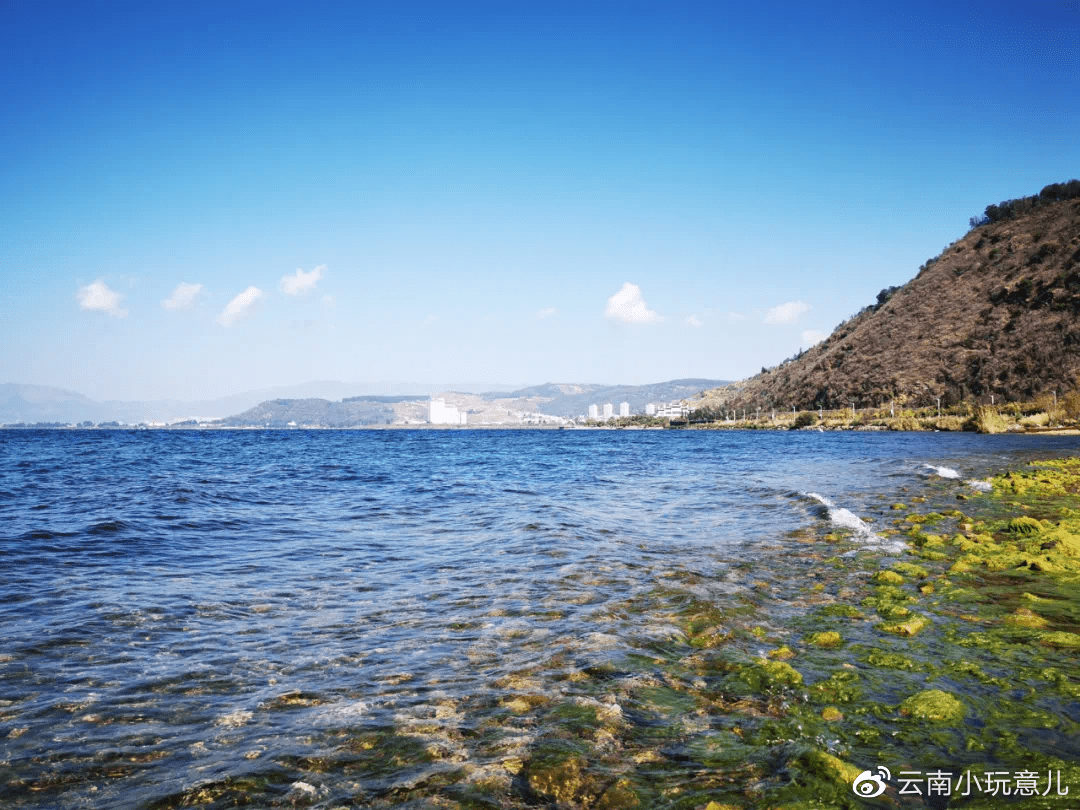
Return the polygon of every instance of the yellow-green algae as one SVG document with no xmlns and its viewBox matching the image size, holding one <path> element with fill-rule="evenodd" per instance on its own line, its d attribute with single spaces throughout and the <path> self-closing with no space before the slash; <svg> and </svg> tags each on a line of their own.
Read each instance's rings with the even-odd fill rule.
<svg viewBox="0 0 1080 810">
<path fill-rule="evenodd" d="M 810 634 L 806 639 L 808 643 L 818 647 L 839 647 L 842 643 L 842 637 L 837 631 L 825 631 Z"/>
<path fill-rule="evenodd" d="M 760 659 L 744 670 L 741 677 L 754 689 L 759 691 L 788 686 L 800 686 L 803 682 L 802 675 L 788 663 L 778 660 L 770 660 Z"/>
<path fill-rule="evenodd" d="M 910 617 L 898 622 L 885 622 L 878 625 L 878 628 L 886 632 L 902 636 L 912 636 L 924 630 L 930 625 L 930 621 L 924 616 L 919 614 L 915 614 Z"/>
<path fill-rule="evenodd" d="M 939 723 L 956 723 L 964 719 L 966 710 L 963 704 L 954 696 L 944 691 L 936 689 L 923 691 L 909 697 L 900 704 L 900 713 L 915 719 Z"/>
<path fill-rule="evenodd" d="M 907 562 L 897 562 L 890 565 L 891 570 L 904 577 L 908 577 L 920 579 L 925 578 L 929 575 L 927 569 L 922 566 Z"/>
<path fill-rule="evenodd" d="M 876 572 L 872 578 L 874 582 L 885 584 L 889 584 L 896 585 L 903 584 L 905 580 L 903 576 L 893 571 L 884 570 Z"/>
</svg>

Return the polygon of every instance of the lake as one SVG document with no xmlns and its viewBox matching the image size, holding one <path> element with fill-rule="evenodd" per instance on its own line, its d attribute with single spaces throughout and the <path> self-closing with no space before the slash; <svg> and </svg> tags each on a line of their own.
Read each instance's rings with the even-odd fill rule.
<svg viewBox="0 0 1080 810">
<path fill-rule="evenodd" d="M 537 800 L 537 759 L 554 744 L 576 747 L 605 784 L 552 800 L 620 807 L 613 786 L 652 766 L 650 780 L 692 787 L 705 771 L 752 783 L 781 777 L 763 765 L 750 775 L 694 752 L 735 729 L 720 697 L 707 707 L 673 687 L 679 660 L 706 654 L 753 657 L 809 614 L 815 593 L 839 593 L 883 556 L 903 554 L 903 537 L 891 534 L 893 502 L 926 497 L 927 509 L 977 494 L 981 479 L 1034 459 L 1078 452 L 1080 438 L 921 433 L 503 430 L 245 431 L 6 431 L 0 433 L 0 802 L 8 807 L 353 806 L 524 806 Z M 691 644 L 686 610 L 723 624 L 728 646 Z M 681 807 L 680 791 L 663 789 L 651 803 Z M 822 742 L 837 754 L 858 745 L 854 739 Z M 844 539 L 824 550 L 823 536 L 838 531 Z"/>
</svg>

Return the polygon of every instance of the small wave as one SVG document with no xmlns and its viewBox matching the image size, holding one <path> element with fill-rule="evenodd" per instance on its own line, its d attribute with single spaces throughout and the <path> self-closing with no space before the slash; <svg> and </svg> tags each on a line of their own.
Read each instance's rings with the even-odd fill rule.
<svg viewBox="0 0 1080 810">
<path fill-rule="evenodd" d="M 988 492 L 992 491 L 993 487 L 992 483 L 990 481 L 982 480 L 970 480 L 966 483 L 973 489 L 980 492 Z"/>
<path fill-rule="evenodd" d="M 932 470 L 934 474 L 942 478 L 949 479 L 960 479 L 960 473 L 956 470 L 948 467 L 929 464 L 924 464 L 923 466 L 928 469 Z"/>
<path fill-rule="evenodd" d="M 863 548 L 879 549 L 888 552 L 899 552 L 906 546 L 902 540 L 889 540 L 876 533 L 859 517 L 848 509 L 838 506 L 828 498 L 817 493 L 809 492 L 804 496 L 818 502 L 823 507 L 830 522 L 836 527 L 850 530 L 860 541 Z M 859 550 L 853 550 L 842 556 L 854 555 Z"/>
<path fill-rule="evenodd" d="M 829 521 L 839 528 L 846 528 L 861 536 L 869 538 L 880 539 L 878 535 L 871 530 L 863 520 L 846 508 L 838 507 L 830 499 L 817 493 L 805 493 L 806 497 L 813 499 L 825 507 Z"/>
<path fill-rule="evenodd" d="M 86 529 L 87 533 L 95 535 L 107 535 L 123 531 L 128 528 L 128 524 L 121 520 L 110 520 L 93 524 Z"/>
</svg>

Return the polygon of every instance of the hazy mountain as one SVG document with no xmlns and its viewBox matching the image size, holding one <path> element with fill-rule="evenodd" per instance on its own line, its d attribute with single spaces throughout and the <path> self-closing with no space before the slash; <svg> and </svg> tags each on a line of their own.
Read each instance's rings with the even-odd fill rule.
<svg viewBox="0 0 1080 810">
<path fill-rule="evenodd" d="M 587 414 L 589 405 L 596 404 L 602 407 L 606 403 L 613 403 L 617 415 L 619 403 L 628 402 L 632 413 L 642 413 L 647 403 L 662 403 L 693 397 L 705 390 L 729 384 L 729 382 L 709 379 L 688 378 L 638 386 L 585 384 L 561 384 L 551 383 L 505 392 L 490 392 L 482 395 L 489 399 L 541 399 L 540 410 L 544 413 L 566 417 Z"/>
<path fill-rule="evenodd" d="M 88 420 L 98 422 L 108 418 L 102 405 L 78 393 L 48 386 L 28 385 L 6 383 L 0 385 L 0 424 L 24 422 L 57 422 L 68 423 Z"/>
<path fill-rule="evenodd" d="M 189 400 L 169 399 L 146 401 L 107 400 L 99 402 L 78 393 L 48 386 L 13 384 L 0 384 L 0 424 L 51 422 L 68 423 L 117 421 L 126 424 L 175 421 L 193 419 L 219 419 L 245 412 L 264 402 L 289 399 L 310 399 L 339 400 L 360 396 L 383 396 L 427 399 L 430 393 L 450 389 L 462 391 L 484 391 L 494 386 L 490 383 L 478 382 L 472 383 L 343 382 L 323 380 L 254 390 L 216 399 Z"/>
<path fill-rule="evenodd" d="M 354 397 L 335 402 L 319 398 L 293 399 L 278 399 L 261 403 L 243 412 L 226 418 L 221 423 L 226 426 L 258 426 L 281 427 L 292 425 L 316 425 L 330 427 L 352 427 L 370 425 L 393 424 L 398 418 L 394 405 L 403 402 L 418 402 L 427 400 L 427 396 L 406 395 L 402 396 L 386 396 Z"/>
<path fill-rule="evenodd" d="M 596 384 L 548 384 L 503 392 L 495 391 L 477 395 L 457 391 L 438 394 L 467 415 L 469 424 L 508 425 L 536 423 L 536 415 L 570 418 L 587 413 L 589 404 L 602 405 L 610 401 L 616 408 L 623 400 L 630 403 L 632 413 L 642 413 L 647 402 L 659 403 L 689 398 L 724 382 L 705 379 L 685 379 L 640 386 L 615 386 Z M 323 399 L 278 399 L 265 402 L 224 420 L 224 425 L 253 426 L 318 425 L 330 427 L 345 427 L 375 424 L 400 424 L 426 421 L 428 395 L 408 396 L 361 396 L 334 402 Z"/>
</svg>

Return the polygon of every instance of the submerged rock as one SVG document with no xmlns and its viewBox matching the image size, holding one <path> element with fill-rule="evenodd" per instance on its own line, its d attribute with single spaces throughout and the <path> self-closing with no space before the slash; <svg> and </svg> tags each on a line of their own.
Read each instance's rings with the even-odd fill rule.
<svg viewBox="0 0 1080 810">
<path fill-rule="evenodd" d="M 1015 612 L 1005 618 L 1005 624 L 1009 626 L 1014 627 L 1037 629 L 1043 628 L 1049 624 L 1047 620 L 1027 608 L 1018 608 Z"/>
<path fill-rule="evenodd" d="M 927 569 L 919 565 L 906 562 L 896 562 L 891 567 L 892 571 L 903 576 L 919 579 L 923 579 L 929 576 Z"/>
<path fill-rule="evenodd" d="M 844 714 L 838 709 L 832 706 L 827 706 L 822 712 L 820 717 L 827 722 L 836 722 L 844 718 Z"/>
<path fill-rule="evenodd" d="M 900 713 L 914 719 L 937 723 L 957 723 L 963 720 L 966 714 L 966 708 L 956 697 L 942 690 L 935 689 L 923 691 L 909 697 L 900 704 Z"/>
<path fill-rule="evenodd" d="M 762 659 L 754 662 L 741 673 L 742 679 L 758 692 L 785 686 L 797 686 L 802 685 L 803 681 L 802 675 L 790 665 L 783 661 Z"/>
<path fill-rule="evenodd" d="M 530 789 L 535 793 L 559 803 L 569 804 L 586 789 L 585 771 L 587 763 L 584 757 L 571 755 L 564 757 L 551 756 L 535 758 L 528 763 L 526 780 Z"/>
<path fill-rule="evenodd" d="M 930 621 L 926 617 L 919 614 L 914 614 L 905 621 L 888 624 L 884 623 L 878 625 L 878 629 L 901 636 L 912 636 L 920 632 L 930 625 Z"/>
<path fill-rule="evenodd" d="M 841 646 L 842 642 L 842 638 L 838 632 L 832 631 L 826 631 L 813 633 L 807 637 L 807 642 L 815 646 L 828 648 Z"/>
<path fill-rule="evenodd" d="M 1028 535 L 1038 533 L 1043 530 L 1043 525 L 1037 520 L 1026 516 L 1022 516 L 1010 520 L 1005 530 L 1013 534 Z"/>
<path fill-rule="evenodd" d="M 786 660 L 795 656 L 795 653 L 786 645 L 785 645 L 773 650 L 768 653 L 768 657 L 780 660 Z"/>
<path fill-rule="evenodd" d="M 1067 647 L 1073 648 L 1080 647 L 1080 634 L 1062 631 L 1054 631 L 1039 633 L 1038 638 L 1042 643 L 1054 646 Z"/>
<path fill-rule="evenodd" d="M 893 571 L 884 570 L 876 572 L 872 578 L 874 582 L 883 584 L 896 585 L 904 584 L 904 577 Z"/>
<path fill-rule="evenodd" d="M 861 772 L 859 768 L 836 757 L 827 753 L 815 750 L 810 750 L 797 757 L 796 762 L 808 773 L 844 785 L 851 785 Z"/>
</svg>

